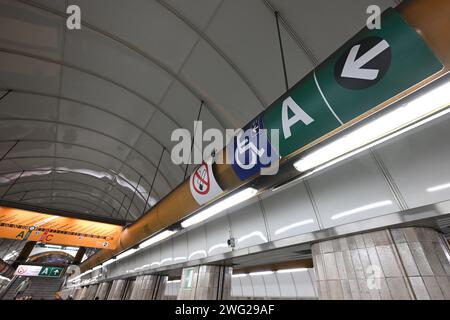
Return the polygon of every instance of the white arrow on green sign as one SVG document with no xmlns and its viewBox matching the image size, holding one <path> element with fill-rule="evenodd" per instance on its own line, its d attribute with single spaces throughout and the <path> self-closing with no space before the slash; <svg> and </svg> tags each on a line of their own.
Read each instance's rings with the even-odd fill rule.
<svg viewBox="0 0 450 320">
<path fill-rule="evenodd" d="M 61 273 L 62 273 L 63 269 L 62 267 L 50 267 L 44 266 L 39 273 L 38 276 L 43 277 L 60 277 Z"/>
<path fill-rule="evenodd" d="M 370 30 L 365 28 L 344 45 L 316 69 L 309 74 L 269 107 L 264 114 L 264 124 L 267 129 L 280 129 L 279 155 L 286 156 L 373 108 L 423 80 L 442 70 L 443 66 L 424 41 L 396 10 L 390 9 L 383 13 L 381 21 L 381 29 Z"/>
</svg>

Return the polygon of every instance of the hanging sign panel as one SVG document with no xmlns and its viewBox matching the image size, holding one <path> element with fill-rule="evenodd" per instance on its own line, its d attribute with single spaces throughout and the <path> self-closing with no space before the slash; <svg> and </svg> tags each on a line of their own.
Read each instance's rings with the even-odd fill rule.
<svg viewBox="0 0 450 320">
<path fill-rule="evenodd" d="M 226 147 L 229 153 L 229 158 L 233 160 L 232 167 L 237 176 L 242 180 L 245 180 L 261 171 L 261 169 L 270 167 L 274 162 L 278 160 L 278 154 L 271 144 L 268 138 L 267 132 L 265 128 L 262 116 L 255 118 L 248 126 L 243 128 L 241 134 L 234 137 L 233 145 Z"/>
<path fill-rule="evenodd" d="M 14 274 L 15 275 L 19 276 L 38 277 L 48 277 L 59 278 L 63 272 L 64 268 L 62 267 L 41 266 L 29 265 L 19 265 L 16 270 Z"/>
<path fill-rule="evenodd" d="M 345 123 L 354 119 L 423 80 L 441 71 L 444 67 L 424 41 L 396 10 L 390 8 L 381 16 L 381 29 L 364 29 L 355 36 L 318 67 L 269 107 L 264 114 L 264 123 L 268 129 L 280 129 L 279 153 L 283 157 L 288 155 Z"/>
<path fill-rule="evenodd" d="M 121 226 L 97 222 L 59 216 L 46 214 L 25 210 L 4 207 L 0 207 L 0 238 L 7 238 L 26 241 L 34 241 L 53 244 L 65 245 L 82 247 L 91 247 L 105 249 L 115 249 L 122 230 Z"/>
<path fill-rule="evenodd" d="M 199 205 L 204 204 L 213 199 L 223 191 L 220 187 L 215 178 L 212 169 L 212 165 L 205 162 L 195 170 L 191 175 L 189 184 L 191 193 L 194 198 Z"/>
</svg>

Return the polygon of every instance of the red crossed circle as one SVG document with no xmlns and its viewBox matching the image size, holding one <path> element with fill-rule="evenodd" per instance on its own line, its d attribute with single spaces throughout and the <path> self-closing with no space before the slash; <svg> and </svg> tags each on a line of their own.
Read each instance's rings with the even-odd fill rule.
<svg viewBox="0 0 450 320">
<path fill-rule="evenodd" d="M 204 195 L 208 193 L 210 189 L 210 182 L 208 166 L 206 164 L 202 164 L 195 172 L 192 180 L 192 184 L 195 191 L 201 195 Z M 204 174 L 202 175 L 199 170 L 203 170 Z M 200 188 L 203 184 L 204 188 Z"/>
</svg>

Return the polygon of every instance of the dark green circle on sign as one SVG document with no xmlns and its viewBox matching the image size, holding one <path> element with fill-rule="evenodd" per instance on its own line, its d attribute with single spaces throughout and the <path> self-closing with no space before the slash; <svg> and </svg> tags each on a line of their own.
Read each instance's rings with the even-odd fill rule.
<svg viewBox="0 0 450 320">
<path fill-rule="evenodd" d="M 372 36 L 363 39 L 355 43 L 343 53 L 336 63 L 334 70 L 334 75 L 337 82 L 342 86 L 348 89 L 355 90 L 359 90 L 369 88 L 381 80 L 388 70 L 391 64 L 391 59 L 392 55 L 390 46 L 386 40 L 380 37 Z"/>
</svg>

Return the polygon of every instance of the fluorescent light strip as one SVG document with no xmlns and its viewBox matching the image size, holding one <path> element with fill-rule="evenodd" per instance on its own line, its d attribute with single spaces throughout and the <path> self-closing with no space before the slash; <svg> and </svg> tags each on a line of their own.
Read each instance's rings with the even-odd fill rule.
<svg viewBox="0 0 450 320">
<path fill-rule="evenodd" d="M 277 270 L 277 273 L 281 273 L 279 274 L 285 273 L 289 273 L 304 272 L 308 270 L 307 268 L 294 268 L 292 269 L 285 269 Z"/>
<path fill-rule="evenodd" d="M 299 171 L 304 172 L 322 165 L 334 159 L 342 160 L 356 153 L 340 158 L 356 150 L 360 152 L 368 148 L 367 145 L 371 143 L 370 147 L 387 140 L 386 137 L 390 139 L 436 118 L 434 116 L 424 119 L 422 119 L 450 105 L 450 82 L 446 82 L 438 87 L 431 90 L 419 96 L 410 102 L 378 118 L 371 121 L 355 130 L 307 155 L 294 163 L 294 167 Z M 450 111 L 448 108 L 437 116 L 441 116 Z M 418 119 L 421 122 L 417 123 Z"/>
<path fill-rule="evenodd" d="M 346 211 L 342 212 L 343 213 L 336 214 L 331 217 L 332 220 L 338 219 L 346 216 L 358 213 L 380 207 L 387 206 L 392 204 L 392 201 L 388 200 L 384 201 L 382 201 L 373 203 L 363 206 Z"/>
<path fill-rule="evenodd" d="M 309 224 L 314 223 L 314 220 L 312 219 L 308 219 L 306 220 L 300 221 L 284 227 L 277 229 L 275 232 L 276 235 L 283 233 L 294 228 L 296 228 L 305 225 Z"/>
<path fill-rule="evenodd" d="M 140 250 L 165 239 L 176 233 L 176 231 L 166 230 L 165 230 L 141 243 L 137 249 L 130 249 L 120 254 L 115 258 L 117 259 L 111 259 L 98 266 L 97 266 L 92 270 L 96 270 L 102 267 L 104 267 L 116 261 L 120 260 L 133 254 Z"/>
<path fill-rule="evenodd" d="M 181 223 L 181 225 L 184 229 L 188 227 L 203 221 L 231 207 L 247 200 L 253 197 L 257 192 L 257 190 L 253 188 L 247 188 L 238 192 L 218 202 L 203 210 L 191 217 Z"/>
<path fill-rule="evenodd" d="M 97 266 L 92 269 L 94 271 L 99 269 L 103 267 L 102 266 L 101 264 Z"/>
<path fill-rule="evenodd" d="M 182 281 L 180 280 L 171 280 L 167 281 L 167 283 L 179 283 Z"/>
<path fill-rule="evenodd" d="M 242 274 L 233 274 L 232 277 L 235 278 L 240 278 L 245 277 L 248 275 L 244 273 L 240 273 Z"/>
<path fill-rule="evenodd" d="M 116 259 L 110 259 L 108 260 L 102 264 L 102 267 L 105 267 L 110 264 L 116 261 Z"/>
<path fill-rule="evenodd" d="M 154 244 L 167 238 L 173 235 L 177 231 L 165 230 L 163 231 L 143 242 L 139 245 L 139 248 L 142 249 Z"/>
<path fill-rule="evenodd" d="M 272 274 L 275 272 L 271 271 L 259 271 L 261 272 L 257 272 L 249 273 L 250 276 L 259 276 Z"/>
<path fill-rule="evenodd" d="M 448 189 L 450 188 L 450 183 L 446 183 L 448 184 L 444 184 L 435 186 L 428 188 L 427 187 L 427 192 L 431 192 L 430 193 L 439 191 L 443 190 Z"/>
<path fill-rule="evenodd" d="M 130 249 L 122 253 L 117 256 L 116 260 L 120 260 L 133 254 L 137 251 L 139 250 L 137 249 Z"/>
</svg>

